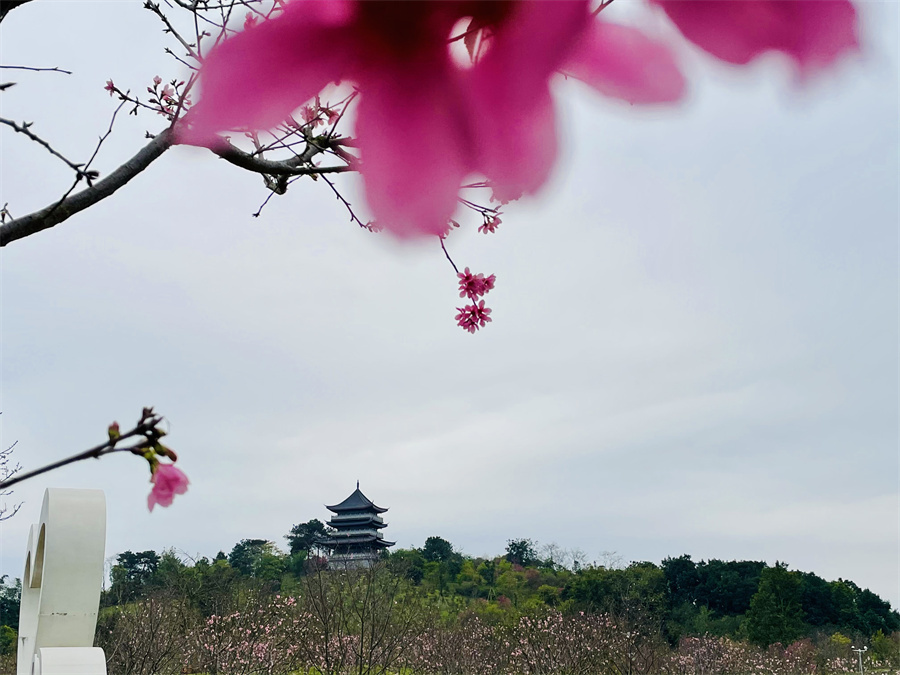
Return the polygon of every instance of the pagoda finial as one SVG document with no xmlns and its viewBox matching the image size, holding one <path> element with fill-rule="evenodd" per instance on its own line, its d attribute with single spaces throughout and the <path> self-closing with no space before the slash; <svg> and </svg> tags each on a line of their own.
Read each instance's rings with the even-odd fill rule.
<svg viewBox="0 0 900 675">
<path fill-rule="evenodd" d="M 356 484 L 356 488 L 359 489 L 359 480 L 357 480 Z"/>
</svg>

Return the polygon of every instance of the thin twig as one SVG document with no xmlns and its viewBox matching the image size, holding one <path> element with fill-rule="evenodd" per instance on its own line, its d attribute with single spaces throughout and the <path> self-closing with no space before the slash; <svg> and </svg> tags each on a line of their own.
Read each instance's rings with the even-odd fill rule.
<svg viewBox="0 0 900 675">
<path fill-rule="evenodd" d="M 69 75 L 73 72 L 57 67 L 48 68 L 40 67 L 18 66 L 10 65 L 0 65 L 0 69 L 11 69 L 41 72 L 59 72 Z"/>
<path fill-rule="evenodd" d="M 158 4 L 147 0 L 144 5 L 145 8 L 151 11 L 159 17 L 165 24 L 167 28 L 167 32 L 171 33 L 183 46 L 191 57 L 200 62 L 200 59 L 192 45 L 182 38 L 180 34 L 174 27 L 169 20 L 161 10 Z"/>
<path fill-rule="evenodd" d="M 351 222 L 355 222 L 362 228 L 370 231 L 374 231 L 370 224 L 363 223 L 353 211 L 351 203 L 342 196 L 333 183 L 327 176 L 322 176 L 322 178 L 335 194 L 336 198 L 342 202 L 349 213 L 351 218 Z"/>
<path fill-rule="evenodd" d="M 450 256 L 445 246 L 444 237 L 439 237 L 441 247 L 447 259 L 457 274 L 459 274 L 458 268 Z"/>
<path fill-rule="evenodd" d="M 29 130 L 33 123 L 23 121 L 22 126 L 13 121 L 5 118 L 0 118 L 0 123 L 4 124 L 11 127 L 17 132 L 27 136 L 28 138 L 42 146 L 66 164 L 81 177 L 87 174 L 82 169 L 83 164 L 76 164 L 57 151 L 46 141 Z"/>
</svg>

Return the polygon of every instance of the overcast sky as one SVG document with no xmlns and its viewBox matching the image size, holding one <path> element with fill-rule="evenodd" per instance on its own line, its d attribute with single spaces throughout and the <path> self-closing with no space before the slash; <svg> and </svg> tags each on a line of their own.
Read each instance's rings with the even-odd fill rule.
<svg viewBox="0 0 900 675">
<path fill-rule="evenodd" d="M 743 70 L 726 68 L 685 47 L 681 56 L 692 85 L 688 102 L 676 109 L 645 111 L 605 100 L 570 81 L 556 89 L 563 157 L 541 195 L 509 206 L 496 235 L 478 234 L 476 217 L 446 242 L 458 265 L 498 276 L 488 300 L 495 321 L 475 336 L 455 327 L 456 280 L 436 241 L 405 244 L 358 230 L 322 182 L 298 181 L 257 219 L 250 217 L 267 194 L 261 180 L 196 149 L 174 148 L 113 198 L 52 229 L 2 249 L 2 444 L 18 441 L 16 459 L 29 469 L 98 443 L 112 419 L 127 427 L 147 404 L 165 414 L 191 490 L 170 508 L 147 513 L 148 471 L 139 459 L 123 455 L 65 468 L 15 488 L 22 513 L 1 526 L 0 574 L 21 575 L 28 524 L 37 519 L 46 486 L 102 488 L 108 503 L 107 553 L 172 547 L 187 554 L 212 556 L 244 538 L 282 539 L 294 523 L 330 516 L 323 504 L 340 502 L 356 485 L 388 511 L 386 537 L 408 548 L 438 534 L 469 555 L 500 555 L 510 537 L 582 549 L 592 561 L 613 550 L 626 562 L 676 556 L 781 561 L 829 579 L 848 578 L 898 604 L 898 193 L 900 8 L 888 3 L 862 3 L 864 54 L 800 90 L 777 57 Z M 184 71 L 162 52 L 167 40 L 141 2 L 37 2 L 13 11 L 2 24 L 2 63 L 68 68 L 75 74 L 4 72 L 19 83 L 0 97 L 3 117 L 29 120 L 67 156 L 87 158 L 116 104 L 102 89 L 106 80 L 141 92 L 155 75 L 180 78 Z M 70 185 L 65 167 L 23 137 L 2 130 L 2 201 L 16 217 L 46 205 Z M 108 173 L 163 127 L 162 118 L 121 116 L 96 168 Z M 354 178 L 342 177 L 339 184 L 364 213 Z M 624 1 L 613 6 L 627 21 L 644 14 Z"/>
</svg>

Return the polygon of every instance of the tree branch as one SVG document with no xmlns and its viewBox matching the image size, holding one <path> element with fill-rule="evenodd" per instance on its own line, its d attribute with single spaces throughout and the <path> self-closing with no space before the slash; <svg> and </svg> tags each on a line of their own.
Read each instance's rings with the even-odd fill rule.
<svg viewBox="0 0 900 675">
<path fill-rule="evenodd" d="M 26 66 L 4 65 L 0 65 L 0 69 L 10 69 L 31 71 L 38 72 L 56 72 L 71 75 L 72 71 L 65 70 L 59 67 L 36 67 Z"/>
<path fill-rule="evenodd" d="M 309 166 L 309 162 L 316 155 L 329 148 L 310 145 L 301 155 L 287 160 L 273 161 L 249 154 L 228 143 L 226 146 L 211 149 L 217 156 L 243 169 L 257 173 L 278 176 L 292 176 L 347 172 L 357 170 L 351 165 L 324 167 Z"/>
<path fill-rule="evenodd" d="M 41 210 L 13 220 L 0 226 L 0 248 L 11 242 L 31 235 L 59 224 L 79 212 L 110 196 L 144 170 L 173 144 L 173 133 L 171 129 L 167 129 L 159 134 L 133 157 L 104 178 L 96 182 L 93 186 L 79 192 Z"/>
<path fill-rule="evenodd" d="M 116 452 L 130 452 L 134 454 L 143 456 L 146 450 L 152 450 L 158 454 L 166 454 L 172 458 L 174 457 L 170 450 L 159 444 L 159 439 L 166 433 L 158 427 L 164 419 L 153 412 L 153 408 L 145 408 L 140 419 L 134 428 L 126 432 L 120 434 L 116 423 L 110 426 L 109 439 L 94 447 L 66 458 L 25 473 L 7 476 L 5 480 L 0 481 L 0 491 L 4 491 L 13 485 L 25 480 L 75 462 L 91 458 L 98 459 L 104 455 Z M 142 441 L 128 447 L 116 447 L 118 443 L 125 439 L 135 437 L 143 437 Z"/>
</svg>

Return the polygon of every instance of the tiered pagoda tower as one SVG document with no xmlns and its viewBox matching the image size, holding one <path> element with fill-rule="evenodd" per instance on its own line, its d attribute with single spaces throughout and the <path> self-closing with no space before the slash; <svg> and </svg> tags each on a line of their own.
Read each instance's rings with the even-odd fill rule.
<svg viewBox="0 0 900 675">
<path fill-rule="evenodd" d="M 330 550 L 328 557 L 329 564 L 345 565 L 352 567 L 369 567 L 377 560 L 382 549 L 393 546 L 395 542 L 386 541 L 379 530 L 387 526 L 380 514 L 385 513 L 388 509 L 377 506 L 361 492 L 358 480 L 356 490 L 341 503 L 325 507 L 334 513 L 328 524 L 335 531 L 329 535 L 319 539 L 319 545 Z"/>
</svg>

